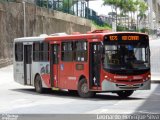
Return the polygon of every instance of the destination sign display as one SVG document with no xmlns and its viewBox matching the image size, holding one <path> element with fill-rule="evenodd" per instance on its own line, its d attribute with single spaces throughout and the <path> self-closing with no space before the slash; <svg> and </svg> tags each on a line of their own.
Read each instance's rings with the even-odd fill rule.
<svg viewBox="0 0 160 120">
<path fill-rule="evenodd" d="M 127 35 L 122 36 L 114 35 L 110 35 L 109 38 L 110 41 L 125 40 L 124 41 L 128 40 L 131 41 L 135 41 L 140 40 L 139 37 L 140 36 L 125 36 Z"/>
<path fill-rule="evenodd" d="M 112 44 L 117 43 L 121 44 L 125 43 L 130 44 L 130 43 L 137 44 L 135 43 L 149 44 L 149 39 L 148 35 L 142 34 L 127 33 L 121 33 L 123 34 L 118 33 L 116 34 L 109 34 L 104 36 L 104 44 Z"/>
</svg>

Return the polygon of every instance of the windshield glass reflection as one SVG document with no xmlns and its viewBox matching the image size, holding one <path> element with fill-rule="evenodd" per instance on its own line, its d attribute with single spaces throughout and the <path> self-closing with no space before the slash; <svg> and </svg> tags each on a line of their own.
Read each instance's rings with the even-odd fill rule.
<svg viewBox="0 0 160 120">
<path fill-rule="evenodd" d="M 104 45 L 104 58 L 103 62 L 104 68 L 111 69 L 148 69 L 149 67 L 149 50 L 148 46 L 144 45 L 139 43 L 139 44 L 132 45 L 128 44 L 114 45 Z"/>
</svg>

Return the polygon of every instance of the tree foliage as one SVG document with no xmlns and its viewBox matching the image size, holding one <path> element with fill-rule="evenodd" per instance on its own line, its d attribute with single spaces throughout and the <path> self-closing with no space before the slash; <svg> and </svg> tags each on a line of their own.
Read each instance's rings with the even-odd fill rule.
<svg viewBox="0 0 160 120">
<path fill-rule="evenodd" d="M 113 7 L 116 13 L 117 16 L 117 9 L 121 10 L 120 11 L 120 16 L 124 16 L 128 17 L 128 24 L 129 22 L 129 13 L 131 16 L 131 25 L 133 21 L 132 19 L 133 15 L 135 15 L 136 12 L 137 14 L 137 20 L 141 21 L 146 19 L 147 15 L 146 17 L 146 12 L 148 8 L 147 2 L 146 4 L 144 1 L 138 0 L 103 0 L 103 5 L 108 5 Z M 117 20 L 117 17 L 116 18 Z"/>
</svg>

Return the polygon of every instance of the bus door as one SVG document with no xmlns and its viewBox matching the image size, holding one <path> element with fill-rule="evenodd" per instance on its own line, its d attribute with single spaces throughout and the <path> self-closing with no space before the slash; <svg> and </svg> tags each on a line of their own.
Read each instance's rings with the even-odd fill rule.
<svg viewBox="0 0 160 120">
<path fill-rule="evenodd" d="M 58 81 L 59 77 L 58 79 L 59 76 L 58 75 L 59 71 L 58 73 L 59 67 L 59 56 L 60 44 L 51 44 L 50 49 L 51 47 L 50 52 L 50 67 L 51 65 L 50 71 L 51 85 L 51 87 L 58 87 Z"/>
<path fill-rule="evenodd" d="M 100 42 L 96 42 L 94 43 L 90 43 L 90 62 L 89 60 L 90 64 L 90 71 L 89 69 L 90 73 L 89 73 L 90 75 L 90 87 L 97 86 L 95 87 L 99 87 L 100 85 L 100 72 L 101 60 L 100 47 L 101 43 Z"/>
<path fill-rule="evenodd" d="M 31 73 L 32 69 L 31 71 L 32 61 L 32 45 L 24 45 L 24 83 L 27 85 L 31 85 Z"/>
</svg>

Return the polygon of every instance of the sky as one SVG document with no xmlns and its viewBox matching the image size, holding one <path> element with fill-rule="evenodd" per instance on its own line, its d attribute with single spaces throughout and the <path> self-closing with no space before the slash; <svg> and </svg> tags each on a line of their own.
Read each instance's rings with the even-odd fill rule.
<svg viewBox="0 0 160 120">
<path fill-rule="evenodd" d="M 105 6 L 101 5 L 103 4 L 103 1 L 101 0 L 97 0 L 93 1 L 90 1 L 89 4 L 89 8 L 90 8 L 94 10 L 99 14 L 97 15 L 107 15 L 109 14 L 107 13 L 112 11 L 110 6 Z"/>
</svg>

